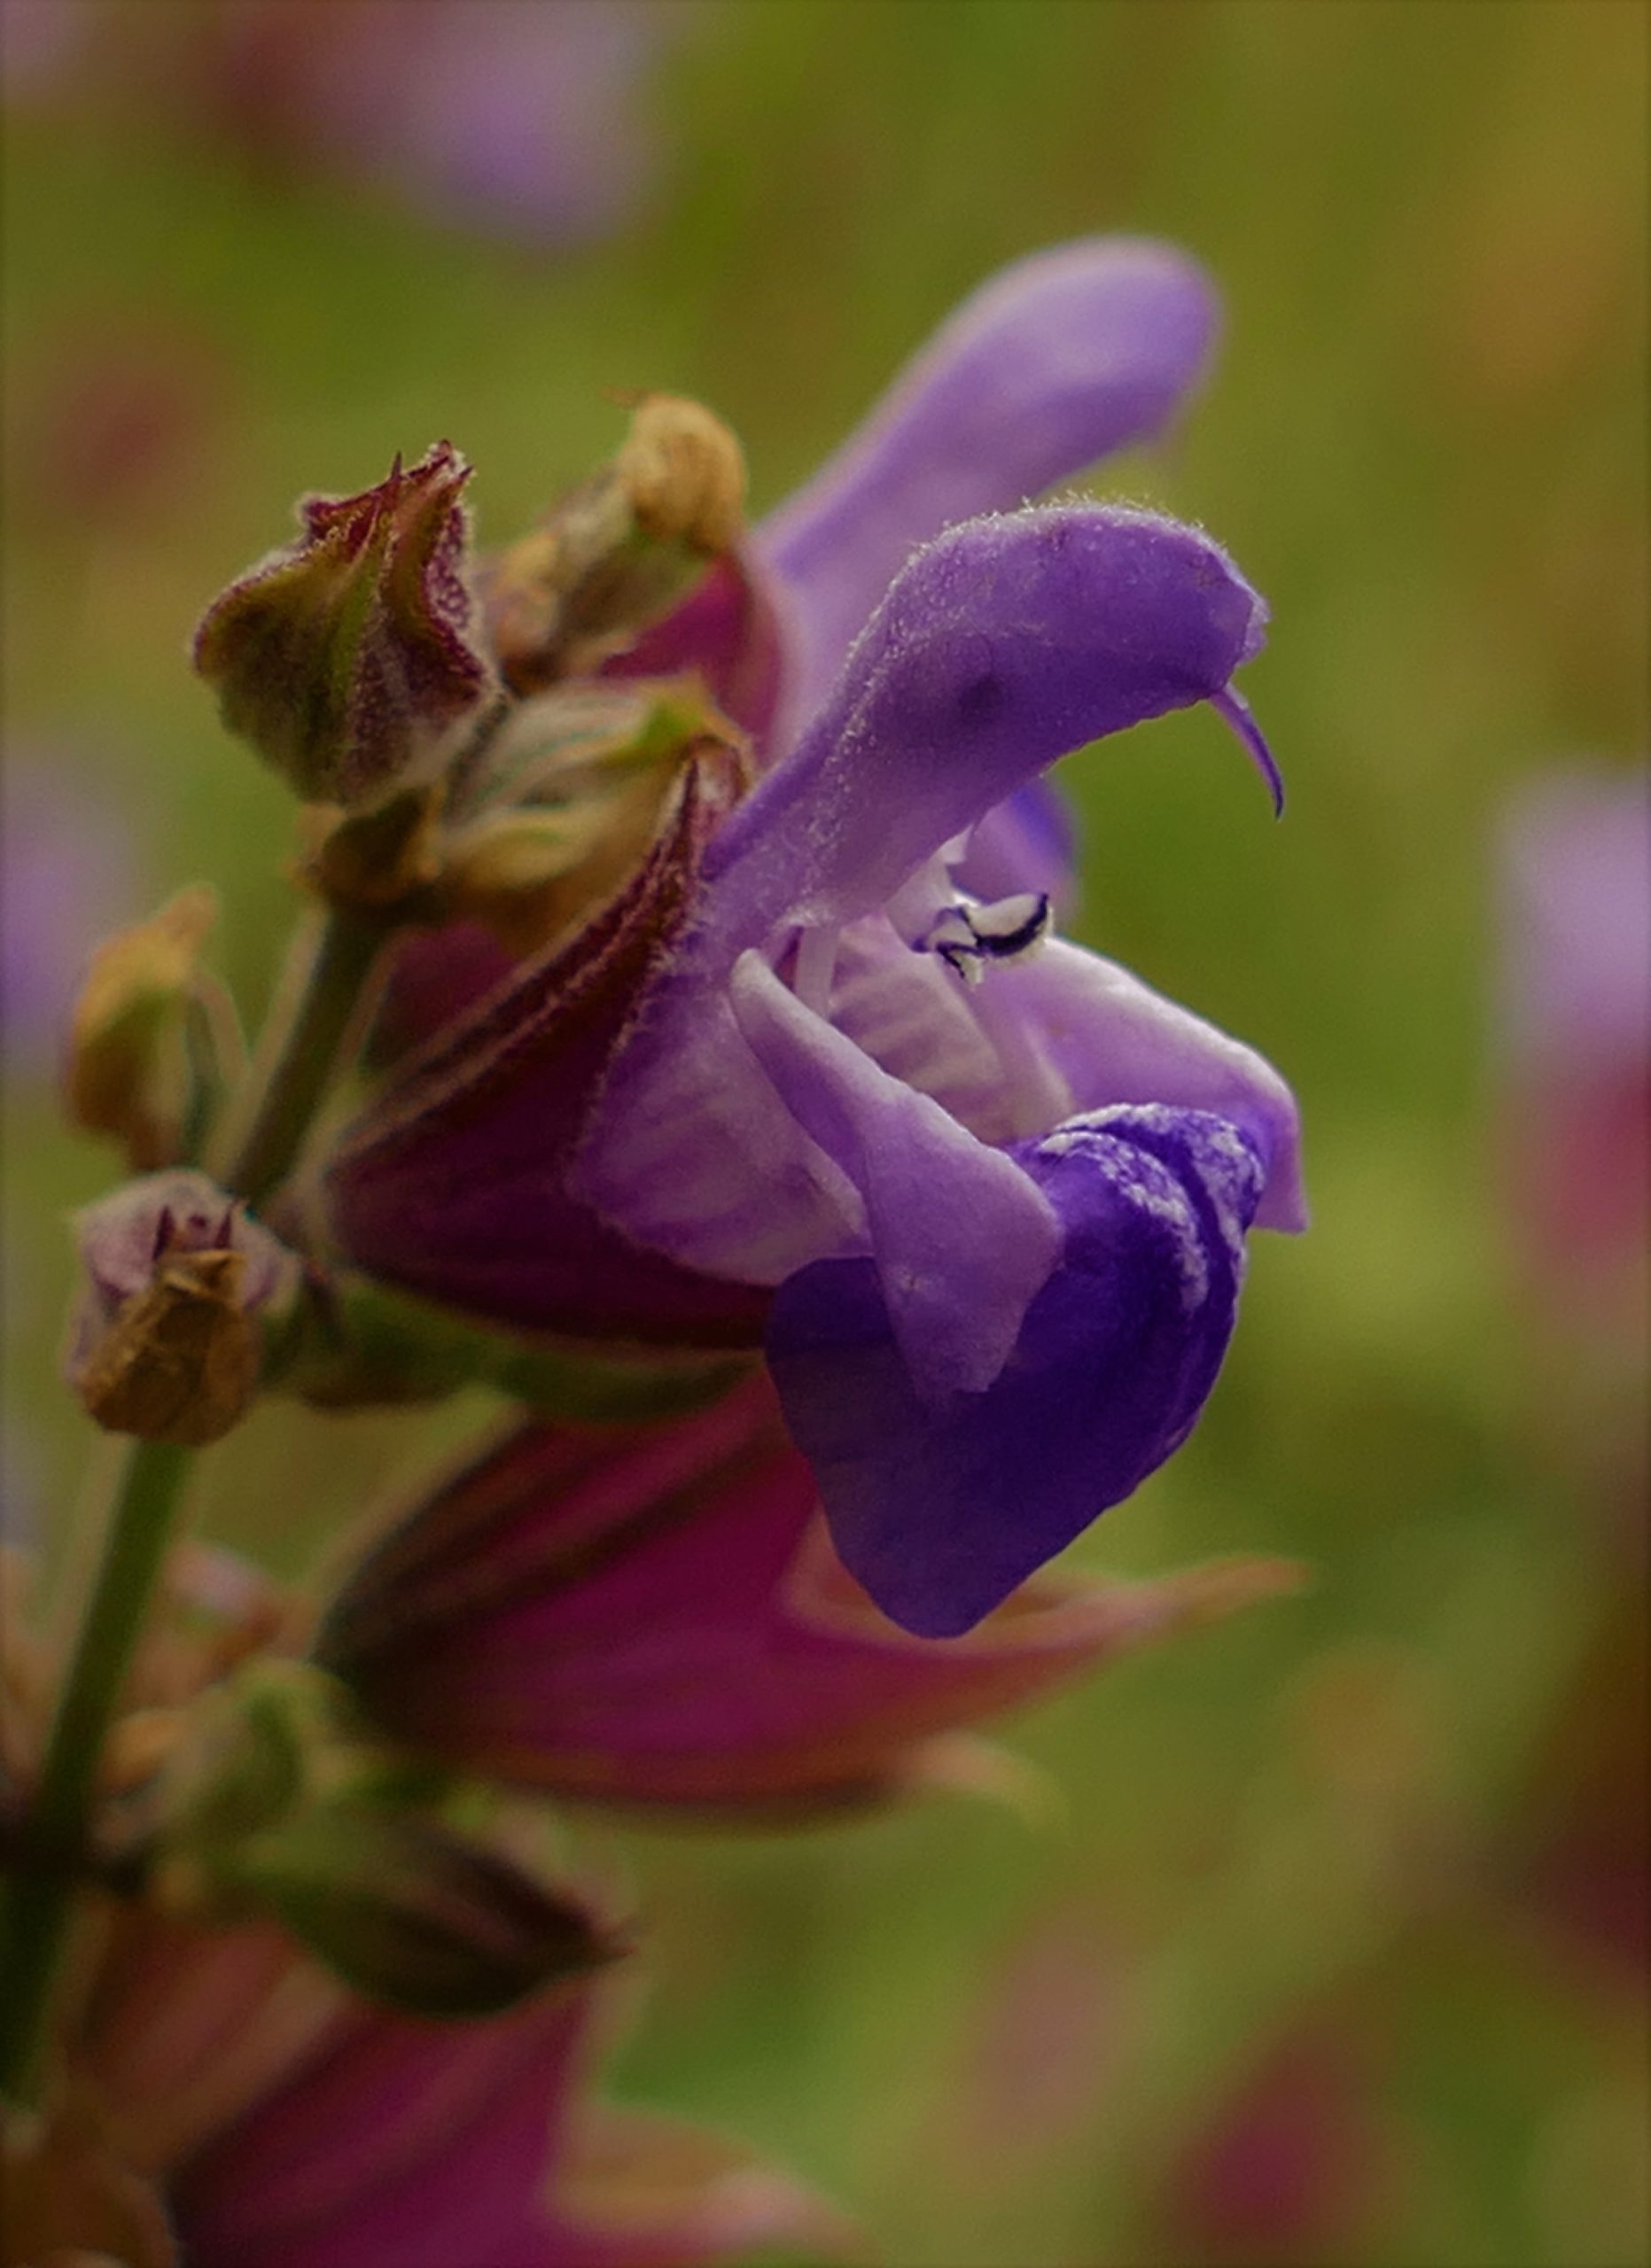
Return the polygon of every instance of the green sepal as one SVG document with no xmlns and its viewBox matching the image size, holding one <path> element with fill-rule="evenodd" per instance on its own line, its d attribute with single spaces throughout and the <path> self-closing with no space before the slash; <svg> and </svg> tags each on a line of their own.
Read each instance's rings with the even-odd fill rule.
<svg viewBox="0 0 1651 2268">
<path fill-rule="evenodd" d="M 510 1859 L 425 1814 L 385 1808 L 377 1802 L 346 1798 L 308 1806 L 279 1825 L 248 1839 L 236 1852 L 231 1878 L 238 1891 L 276 1916 L 312 1953 L 362 1995 L 407 2013 L 432 2018 L 463 2019 L 494 2016 L 553 1983 L 588 1974 L 623 1950 L 580 1904 L 549 1891 Z"/>
<path fill-rule="evenodd" d="M 721 1354 L 662 1355 L 650 1348 L 612 1353 L 567 1340 L 510 1335 L 491 1330 L 463 1315 L 351 1271 L 312 1278 L 281 1332 L 268 1334 L 262 1386 L 323 1408 L 349 1408 L 433 1400 L 471 1385 L 490 1386 L 549 1418 L 590 1424 L 626 1424 L 680 1414 L 715 1402 L 746 1373 L 750 1359 Z"/>
<path fill-rule="evenodd" d="M 549 1841 L 549 1815 L 508 1804 L 493 1790 L 367 1735 L 345 1687 L 311 1663 L 261 1660 L 203 1701 L 159 1789 L 142 1862 L 186 1910 L 221 1922 L 266 1912 L 359 1993 L 409 2014 L 456 2019 L 493 2015 L 553 1983 L 584 1974 L 620 1954 L 625 1946 L 579 1899 L 549 1881 L 518 1853 Z"/>
</svg>

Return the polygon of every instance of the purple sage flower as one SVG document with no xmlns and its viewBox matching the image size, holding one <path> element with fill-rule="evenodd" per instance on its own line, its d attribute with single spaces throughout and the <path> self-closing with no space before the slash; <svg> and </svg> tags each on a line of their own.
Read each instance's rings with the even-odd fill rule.
<svg viewBox="0 0 1651 2268">
<path fill-rule="evenodd" d="M 558 245 L 600 238 L 628 218 L 650 183 L 658 155 L 641 96 L 643 81 L 663 44 L 687 20 L 680 0 L 472 0 L 459 7 L 439 0 L 221 0 L 191 60 L 201 99 L 256 148 L 348 177 L 380 180 L 436 220 L 531 244 Z"/>
<path fill-rule="evenodd" d="M 1261 645 L 1266 608 L 1224 552 L 1200 532 L 1151 512 L 1080 502 L 1011 509 L 1105 448 L 1156 429 L 1197 370 L 1211 327 L 1208 286 L 1177 253 L 1105 240 L 1024 261 L 964 310 L 857 441 L 763 533 L 750 567 L 781 661 L 755 790 L 655 864 L 584 940 L 525 964 L 406 1059 L 333 1160 L 328 1190 L 336 1239 L 360 1266 L 513 1327 L 736 1340 L 758 1318 L 791 1433 L 814 1464 L 837 1552 L 885 1613 L 926 1636 L 966 1631 L 1181 1444 L 1212 1385 L 1232 1330 L 1249 1227 L 1303 1225 L 1294 1100 L 1270 1065 L 1113 964 L 1052 937 L 1050 891 L 1027 884 L 1024 795 L 1069 750 L 1172 711 L 1209 703 L 1234 727 L 1277 797 L 1277 771 L 1232 679 Z M 728 577 L 697 619 L 719 683 L 733 590 Z M 1013 888 L 986 896 L 982 865 Z"/>
<path fill-rule="evenodd" d="M 1651 1161 L 1651 780 L 1643 770 L 1616 773 L 1580 766 L 1540 775 L 1523 789 L 1504 816 L 1501 843 L 1501 1053 L 1513 1103 L 1504 1130 L 1519 1237 L 1541 1302 L 1619 1345 L 1634 1378 L 1644 1372 L 1647 1325 L 1646 1270 L 1651 1219 L 1647 1166 Z"/>
<path fill-rule="evenodd" d="M 97 940 L 117 928 L 134 911 L 136 889 L 131 848 L 121 826 L 62 753 L 9 748 L 0 766 L 0 1028 L 8 1074 L 37 1079 L 55 1073 L 67 1035 L 69 1013 L 88 953 Z"/>
</svg>

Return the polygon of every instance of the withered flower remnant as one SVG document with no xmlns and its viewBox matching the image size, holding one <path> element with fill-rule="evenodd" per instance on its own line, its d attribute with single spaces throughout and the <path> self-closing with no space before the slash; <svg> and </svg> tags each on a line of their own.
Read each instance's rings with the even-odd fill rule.
<svg viewBox="0 0 1651 2268">
<path fill-rule="evenodd" d="M 63 1363 L 67 1380 L 97 1425 L 145 1441 L 199 1448 L 217 1440 L 241 1418 L 257 1387 L 264 1319 L 278 1315 L 296 1293 L 302 1264 L 232 1199 L 199 1173 L 180 1169 L 134 1182 L 78 1214 L 74 1228 L 83 1278 Z"/>
<path fill-rule="evenodd" d="M 121 1144 L 133 1171 L 149 1172 L 175 1161 L 193 1100 L 189 1021 L 206 1008 L 199 953 L 217 917 L 217 899 L 209 885 L 195 885 L 178 893 L 152 917 L 119 933 L 94 950 L 74 1006 L 65 1067 L 65 1098 L 71 1120 L 87 1131 L 112 1136 Z"/>
<path fill-rule="evenodd" d="M 480 587 L 487 632 L 501 673 L 513 692 L 526 695 L 557 680 L 590 673 L 634 648 L 640 627 L 660 617 L 705 558 L 732 554 L 742 532 L 745 478 L 744 455 L 736 435 L 704 405 L 681 397 L 648 393 L 635 400 L 627 436 L 614 459 L 562 496 L 535 527 L 481 565 Z M 674 664 L 654 661 L 648 673 L 666 673 Z"/>
<path fill-rule="evenodd" d="M 248 570 L 212 604 L 195 634 L 195 667 L 217 689 L 225 722 L 279 771 L 302 798 L 361 811 L 435 777 L 489 687 L 492 674 L 473 627 L 468 560 L 468 519 L 460 497 L 471 469 L 445 440 L 409 469 L 398 457 L 385 480 L 355 496 L 310 496 L 300 505 L 300 538 Z"/>
</svg>

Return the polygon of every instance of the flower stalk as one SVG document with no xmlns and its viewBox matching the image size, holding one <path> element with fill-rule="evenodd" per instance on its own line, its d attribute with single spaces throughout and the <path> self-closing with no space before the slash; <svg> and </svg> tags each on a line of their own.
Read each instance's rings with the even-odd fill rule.
<svg viewBox="0 0 1651 2268">
<path fill-rule="evenodd" d="M 65 1946 L 98 1764 L 169 1547 L 191 1468 L 191 1449 L 175 1441 L 134 1440 L 114 1474 L 103 1555 L 50 1733 L 36 1786 L 0 1897 L 0 2004 L 7 2011 L 0 2047 L 0 2094 L 28 2101 L 37 2087 L 40 2049 Z M 286 1177 L 329 1085 L 393 917 L 377 909 L 337 905 L 300 929 L 237 1111 L 226 1129 L 224 1185 L 256 1205 Z"/>
<path fill-rule="evenodd" d="M 217 1177 L 227 1190 L 259 1206 L 289 1173 L 331 1077 L 389 926 L 383 913 L 354 905 L 333 905 L 317 920 L 300 928 L 253 1066 L 242 1111 L 225 1130 L 224 1153 Z"/>
<path fill-rule="evenodd" d="M 191 1464 L 191 1451 L 173 1443 L 132 1441 L 118 1470 L 105 1549 L 76 1651 L 60 1696 L 32 1806 L 19 1832 L 15 1867 L 0 1893 L 0 1996 L 7 2015 L 0 2047 L 0 2093 L 27 2100 L 35 2082 L 39 2045 L 67 1932 L 73 1885 L 82 1853 L 85 1822 L 108 1725 L 124 1684 L 174 1526 Z"/>
</svg>

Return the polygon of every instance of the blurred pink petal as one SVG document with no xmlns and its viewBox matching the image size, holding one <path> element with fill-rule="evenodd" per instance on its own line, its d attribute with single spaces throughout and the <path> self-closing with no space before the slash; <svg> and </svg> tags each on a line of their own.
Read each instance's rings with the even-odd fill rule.
<svg viewBox="0 0 1651 2268">
<path fill-rule="evenodd" d="M 360 1565 L 326 1618 L 316 1651 L 396 1735 L 493 1775 L 580 1797 L 637 1804 L 775 1811 L 861 1801 L 904 1785 L 926 1736 L 993 1714 L 1138 1645 L 1289 1584 L 1289 1572 L 1265 1561 L 1206 1568 L 1143 1583 L 1030 1584 L 965 1638 L 938 1643 L 911 1638 L 882 1616 L 839 1564 L 823 1531 L 809 1467 L 787 1440 L 767 1379 L 756 1378 L 712 1410 L 620 1438 L 529 1424 L 508 1435 L 411 1512 Z"/>
</svg>

